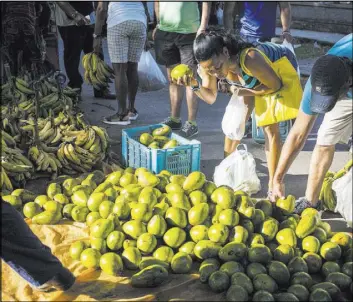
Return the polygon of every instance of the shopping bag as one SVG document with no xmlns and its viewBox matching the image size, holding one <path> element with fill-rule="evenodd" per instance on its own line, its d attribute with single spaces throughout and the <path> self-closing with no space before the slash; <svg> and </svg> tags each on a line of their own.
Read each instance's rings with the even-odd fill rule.
<svg viewBox="0 0 353 302">
<path fill-rule="evenodd" d="M 223 160 L 215 169 L 214 176 L 213 178 L 216 185 L 219 186 L 225 185 L 230 187 L 234 190 L 242 190 L 248 193 L 249 195 L 254 194 L 261 190 L 261 186 L 260 181 L 256 173 L 256 165 L 255 161 L 253 157 L 247 150 L 247 146 L 243 144 L 240 144 L 235 151 Z"/>
<path fill-rule="evenodd" d="M 235 94 L 233 94 L 226 108 L 225 114 L 224 114 L 222 122 L 222 129 L 225 136 L 232 140 L 241 140 L 243 137 L 245 132 L 246 114 L 247 109 L 244 103 L 244 97 L 239 97 Z"/>
<path fill-rule="evenodd" d="M 338 179 L 333 182 L 332 188 L 335 192 L 336 196 L 336 207 L 334 211 L 340 213 L 350 227 L 352 227 L 352 220 L 353 212 L 352 206 L 353 202 L 352 193 L 352 167 L 345 175 Z"/>
<path fill-rule="evenodd" d="M 153 57 L 149 51 L 143 51 L 140 60 L 138 64 L 139 88 L 143 92 L 154 91 L 159 90 L 163 88 L 167 85 L 167 80 Z"/>
</svg>

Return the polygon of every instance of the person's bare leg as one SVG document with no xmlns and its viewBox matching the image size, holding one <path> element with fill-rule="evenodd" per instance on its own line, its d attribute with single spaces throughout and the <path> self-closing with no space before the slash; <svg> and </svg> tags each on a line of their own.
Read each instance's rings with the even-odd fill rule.
<svg viewBox="0 0 353 302">
<path fill-rule="evenodd" d="M 128 64 L 126 63 L 112 63 L 113 67 L 115 76 L 115 85 L 116 95 L 118 102 L 118 115 L 127 114 L 127 108 L 126 104 L 128 92 L 128 85 L 127 70 Z"/>
<path fill-rule="evenodd" d="M 234 152 L 237 146 L 239 145 L 240 141 L 241 140 L 236 140 L 234 141 L 230 139 L 227 137 L 225 137 L 224 148 L 224 157 L 230 156 L 229 155 L 233 152 Z M 250 97 L 244 97 L 244 104 L 246 105 L 247 109 L 246 117 L 245 121 L 247 121 L 250 117 L 253 110 L 254 109 L 255 101 L 254 97 Z"/>
<path fill-rule="evenodd" d="M 196 122 L 196 118 L 198 109 L 198 99 L 196 95 L 192 90 L 190 87 L 186 87 L 186 97 L 188 109 L 188 121 L 191 122 Z"/>
<path fill-rule="evenodd" d="M 310 164 L 310 168 L 308 178 L 307 186 L 305 196 L 308 202 L 309 202 L 314 206 L 317 204 L 320 192 L 325 176 L 331 165 L 333 160 L 335 149 L 335 145 L 331 145 L 325 146 L 316 145 L 313 152 Z"/>
<path fill-rule="evenodd" d="M 184 87 L 172 83 L 170 74 L 172 69 L 175 67 L 171 66 L 167 68 L 167 72 L 169 81 L 169 92 L 170 96 L 171 112 L 171 118 L 178 119 L 180 119 L 180 116 L 181 106 L 184 94 Z"/>
<path fill-rule="evenodd" d="M 265 149 L 268 167 L 269 175 L 269 179 L 268 188 L 269 192 L 272 191 L 273 181 L 274 176 L 277 166 L 281 151 L 281 147 L 282 145 L 279 128 L 279 124 L 274 124 L 263 127 L 265 138 Z"/>
<path fill-rule="evenodd" d="M 139 83 L 138 72 L 138 63 L 132 62 L 128 62 L 127 67 L 127 71 L 128 91 L 128 95 L 129 105 L 128 109 L 131 110 L 135 109 L 135 100 L 138 88 Z"/>
</svg>

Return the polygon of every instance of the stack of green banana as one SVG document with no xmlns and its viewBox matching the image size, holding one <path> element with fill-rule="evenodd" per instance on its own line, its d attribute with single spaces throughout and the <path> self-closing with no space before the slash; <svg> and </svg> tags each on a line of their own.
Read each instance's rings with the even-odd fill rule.
<svg viewBox="0 0 353 302">
<path fill-rule="evenodd" d="M 94 53 L 93 52 L 87 54 L 83 56 L 82 60 L 82 64 L 85 70 L 84 77 L 85 81 L 91 85 L 96 89 L 101 90 L 107 89 L 109 87 L 109 83 L 113 82 L 110 80 L 114 78 L 114 73 L 113 69 L 109 66 Z"/>
<path fill-rule="evenodd" d="M 87 126 L 84 130 L 74 131 L 65 131 L 64 133 L 65 137 L 63 139 L 64 141 L 60 146 L 57 153 L 57 156 L 63 167 L 62 171 L 67 174 L 72 175 L 79 173 L 85 173 L 91 171 L 93 166 L 106 157 L 108 146 L 108 142 L 109 138 L 106 130 L 97 126 Z"/>
<path fill-rule="evenodd" d="M 348 161 L 348 162 L 343 168 L 336 173 L 334 173 L 330 171 L 327 172 L 321 189 L 319 198 L 323 203 L 325 208 L 331 211 L 334 211 L 336 207 L 336 203 L 337 203 L 335 194 L 333 190 L 332 189 L 332 185 L 334 181 L 342 177 L 351 169 L 353 164 L 353 160 L 352 159 Z"/>
<path fill-rule="evenodd" d="M 28 156 L 31 161 L 35 163 L 36 169 L 36 171 L 41 172 L 45 172 L 58 174 L 59 169 L 63 168 L 61 162 L 57 159 L 56 154 L 52 153 L 48 153 L 43 150 L 39 149 L 37 146 L 33 146 L 29 149 L 28 154 Z"/>
</svg>

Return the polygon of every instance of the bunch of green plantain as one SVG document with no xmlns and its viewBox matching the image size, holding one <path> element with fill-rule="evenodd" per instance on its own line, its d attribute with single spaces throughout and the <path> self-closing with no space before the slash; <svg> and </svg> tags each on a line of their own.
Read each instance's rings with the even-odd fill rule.
<svg viewBox="0 0 353 302">
<path fill-rule="evenodd" d="M 103 160 L 106 156 L 108 148 L 108 142 L 109 138 L 105 129 L 97 126 L 88 126 L 81 130 L 72 131 L 68 130 L 64 131 L 64 135 L 63 142 L 60 146 L 57 152 L 57 156 L 63 167 L 63 172 L 70 175 L 78 174 L 78 172 L 83 173 L 91 171 L 93 166 L 95 166 L 98 162 Z"/>
<path fill-rule="evenodd" d="M 36 171 L 41 172 L 45 172 L 57 174 L 62 167 L 62 166 L 61 162 L 57 159 L 56 154 L 52 153 L 48 153 L 41 149 L 36 146 L 32 146 L 29 150 L 28 152 L 28 156 L 31 161 L 35 163 L 36 169 Z"/>
<path fill-rule="evenodd" d="M 114 77 L 114 73 L 113 69 L 109 66 L 102 60 L 93 52 L 87 54 L 83 56 L 82 60 L 82 64 L 85 70 L 84 77 L 85 81 L 91 85 L 98 90 L 103 90 L 108 88 L 109 84 Z"/>
</svg>

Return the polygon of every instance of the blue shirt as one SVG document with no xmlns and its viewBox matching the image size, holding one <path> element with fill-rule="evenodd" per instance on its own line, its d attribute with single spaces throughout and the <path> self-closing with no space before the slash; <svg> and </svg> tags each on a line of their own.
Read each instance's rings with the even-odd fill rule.
<svg viewBox="0 0 353 302">
<path fill-rule="evenodd" d="M 262 38 L 271 38 L 275 36 L 277 6 L 278 2 L 256 1 L 257 2 L 243 1 L 244 8 L 244 12 L 243 16 L 240 21 L 241 25 L 240 35 L 247 37 L 251 37 L 259 39 Z"/>
<path fill-rule="evenodd" d="M 335 55 L 337 56 L 346 57 L 350 59 L 352 59 L 353 43 L 352 38 L 353 40 L 353 35 L 349 34 L 340 40 L 329 50 L 327 54 Z M 305 87 L 301 104 L 301 110 L 305 113 L 309 115 L 316 115 L 310 109 L 311 93 L 312 87 L 310 77 L 307 82 Z M 347 95 L 348 97 L 352 99 L 352 91 L 350 90 Z"/>
</svg>

